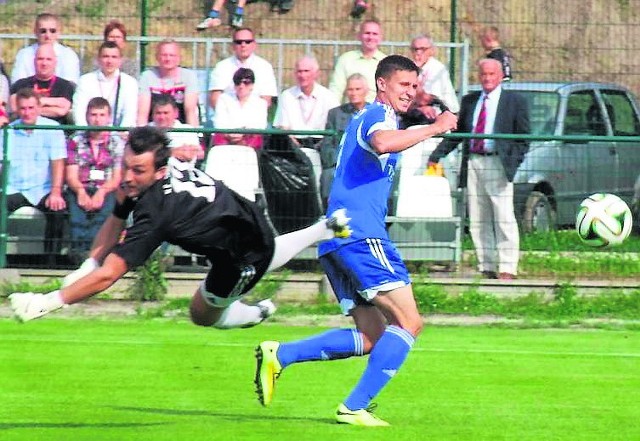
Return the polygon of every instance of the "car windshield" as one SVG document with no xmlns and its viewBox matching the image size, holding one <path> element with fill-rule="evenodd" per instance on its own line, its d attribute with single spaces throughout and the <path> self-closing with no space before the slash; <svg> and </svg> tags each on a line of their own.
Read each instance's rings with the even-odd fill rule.
<svg viewBox="0 0 640 441">
<path fill-rule="evenodd" d="M 531 134 L 536 135 L 553 135 L 555 131 L 559 101 L 559 94 L 549 91 L 532 91 L 518 90 L 518 93 L 525 97 L 529 106 L 530 116 Z"/>
</svg>

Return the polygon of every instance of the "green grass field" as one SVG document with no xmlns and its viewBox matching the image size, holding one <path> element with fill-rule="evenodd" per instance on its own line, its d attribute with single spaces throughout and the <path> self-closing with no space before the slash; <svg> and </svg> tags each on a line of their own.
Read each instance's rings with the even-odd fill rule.
<svg viewBox="0 0 640 441">
<path fill-rule="evenodd" d="M 254 347 L 262 339 L 295 339 L 318 332 L 321 328 L 295 327 L 267 324 L 248 330 L 222 331 L 194 327 L 185 321 L 158 320 L 66 319 L 50 317 L 23 325 L 8 319 L 0 319 L 0 440 L 312 440 L 536 440 L 640 440 L 640 334 L 636 331 L 565 329 L 536 329 L 524 330 L 483 327 L 427 327 L 403 369 L 378 398 L 378 414 L 393 425 L 389 428 L 359 428 L 334 425 L 333 410 L 354 384 L 364 366 L 364 358 L 289 366 L 279 381 L 273 406 L 261 408 L 253 393 Z"/>
</svg>

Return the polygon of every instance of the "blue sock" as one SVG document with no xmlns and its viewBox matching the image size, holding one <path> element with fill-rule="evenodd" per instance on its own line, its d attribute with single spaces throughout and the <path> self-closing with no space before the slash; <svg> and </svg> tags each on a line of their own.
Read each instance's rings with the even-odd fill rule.
<svg viewBox="0 0 640 441">
<path fill-rule="evenodd" d="M 293 363 L 318 360 L 331 360 L 351 357 L 355 355 L 359 356 L 363 355 L 363 341 L 362 334 L 355 329 L 334 329 L 306 339 L 281 344 L 278 350 L 277 356 L 280 363 L 283 368 Z"/>
<path fill-rule="evenodd" d="M 372 400 L 383 388 L 394 375 L 404 362 L 410 350 L 414 343 L 415 339 L 409 332 L 396 326 L 388 326 L 383 334 L 371 351 L 367 366 L 358 383 L 344 403 L 349 410 L 357 410 L 366 408 Z"/>
<path fill-rule="evenodd" d="M 208 15 L 209 18 L 219 18 L 219 11 L 211 9 Z"/>
<path fill-rule="evenodd" d="M 236 7 L 235 12 L 236 15 L 243 15 L 244 11 L 244 8 L 242 7 Z"/>
</svg>

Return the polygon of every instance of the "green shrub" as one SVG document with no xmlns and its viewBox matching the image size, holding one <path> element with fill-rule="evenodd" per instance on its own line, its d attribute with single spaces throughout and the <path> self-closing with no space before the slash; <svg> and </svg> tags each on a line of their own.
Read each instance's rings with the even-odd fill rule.
<svg viewBox="0 0 640 441">
<path fill-rule="evenodd" d="M 130 300 L 145 301 L 152 301 L 165 299 L 168 289 L 168 284 L 164 274 L 166 268 L 166 264 L 165 260 L 166 254 L 158 249 L 152 255 L 146 262 L 135 271 L 135 279 L 128 291 Z"/>
</svg>

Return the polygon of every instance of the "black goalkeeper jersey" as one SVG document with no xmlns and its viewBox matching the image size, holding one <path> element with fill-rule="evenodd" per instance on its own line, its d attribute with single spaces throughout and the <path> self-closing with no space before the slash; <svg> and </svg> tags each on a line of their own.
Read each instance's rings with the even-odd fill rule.
<svg viewBox="0 0 640 441">
<path fill-rule="evenodd" d="M 125 237 L 112 251 L 123 258 L 130 269 L 140 265 L 165 241 L 178 246 L 191 253 L 207 256 L 214 266 L 219 258 L 241 265 L 252 264 L 260 274 L 266 269 L 271 260 L 274 250 L 274 235 L 263 213 L 257 205 L 234 192 L 223 184 L 190 165 L 170 158 L 166 178 L 155 183 L 135 200 L 127 198 L 115 207 L 113 214 L 120 219 L 125 219 L 133 212 L 133 224 L 125 230 Z"/>
</svg>

